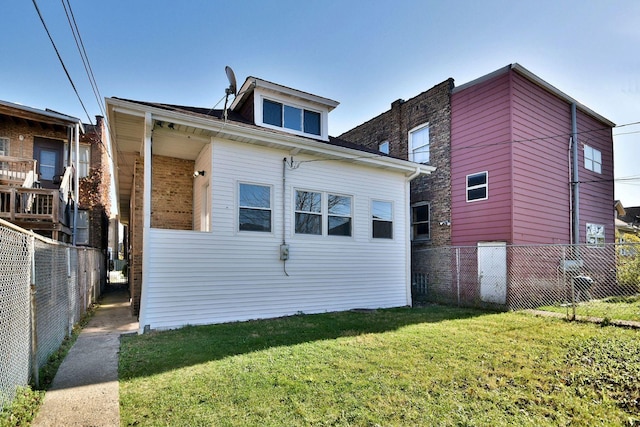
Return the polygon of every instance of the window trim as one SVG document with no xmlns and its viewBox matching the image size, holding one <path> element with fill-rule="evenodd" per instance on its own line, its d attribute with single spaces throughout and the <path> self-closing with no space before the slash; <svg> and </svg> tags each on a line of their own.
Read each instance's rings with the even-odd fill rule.
<svg viewBox="0 0 640 427">
<path fill-rule="evenodd" d="M 274 198 L 273 189 L 273 185 L 263 183 L 244 181 L 237 181 L 236 189 L 237 187 L 236 220 L 236 232 L 241 233 L 256 233 L 268 235 L 273 234 L 274 230 L 274 219 L 273 196 Z M 270 211 L 270 219 L 269 230 L 240 230 L 240 209 L 249 209 L 265 211 Z M 247 206 L 241 206 L 241 188 L 242 184 L 269 188 L 269 207 L 267 208 Z"/>
<path fill-rule="evenodd" d="M 489 199 L 489 196 L 488 171 L 483 171 L 481 172 L 477 172 L 466 175 L 465 180 L 465 194 L 466 202 L 470 203 Z M 480 175 L 485 174 L 485 183 L 477 185 L 469 186 L 469 178 L 473 176 Z M 469 200 L 469 190 L 476 190 L 481 188 L 485 188 L 485 197 L 481 198 L 476 198 Z"/>
<path fill-rule="evenodd" d="M 583 144 L 584 164 L 585 169 L 593 172 L 598 174 L 602 174 L 602 151 L 595 148 L 586 144 Z M 596 161 L 595 156 L 596 152 L 600 158 L 599 162 Z M 586 154 L 589 153 L 589 156 Z"/>
<path fill-rule="evenodd" d="M 427 240 L 431 240 L 431 217 L 430 202 L 422 201 L 423 202 L 418 202 L 411 205 L 411 240 L 420 241 Z M 424 207 L 422 206 L 427 206 L 428 217 L 427 221 L 416 221 L 414 213 L 414 208 Z M 429 233 L 426 235 L 417 235 L 415 231 L 415 226 L 419 224 L 423 224 L 426 223 L 428 227 Z"/>
<path fill-rule="evenodd" d="M 371 199 L 370 204 L 370 211 L 369 218 L 371 230 L 370 235 L 370 239 L 377 241 L 386 241 L 395 240 L 394 231 L 395 216 L 394 213 L 395 211 L 394 202 L 390 200 L 375 199 Z M 373 211 L 374 211 L 373 207 L 375 202 L 385 203 L 390 204 L 391 208 L 391 220 L 376 219 L 374 218 Z M 383 222 L 389 222 L 391 225 L 391 236 L 387 237 L 375 236 L 374 233 L 375 229 L 374 224 L 376 221 Z"/>
<path fill-rule="evenodd" d="M 409 160 L 416 163 L 425 164 L 430 164 L 430 126 L 429 122 L 426 122 L 409 130 L 408 135 L 408 154 Z M 413 135 L 421 131 L 426 128 L 427 134 L 427 143 L 416 147 L 413 146 Z M 415 151 L 423 147 L 427 147 L 426 154 L 427 160 L 419 162 L 415 160 Z"/>
</svg>

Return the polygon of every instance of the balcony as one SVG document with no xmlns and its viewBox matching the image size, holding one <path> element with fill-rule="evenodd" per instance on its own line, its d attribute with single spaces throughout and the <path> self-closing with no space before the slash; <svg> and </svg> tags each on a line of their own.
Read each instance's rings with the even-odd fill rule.
<svg viewBox="0 0 640 427">
<path fill-rule="evenodd" d="M 50 236 L 56 240 L 67 240 L 65 236 L 71 236 L 73 200 L 70 196 L 73 168 L 67 168 L 59 189 L 43 189 L 38 186 L 35 160 L 4 156 L 0 156 L 0 217 L 23 228 L 30 229 Z"/>
</svg>

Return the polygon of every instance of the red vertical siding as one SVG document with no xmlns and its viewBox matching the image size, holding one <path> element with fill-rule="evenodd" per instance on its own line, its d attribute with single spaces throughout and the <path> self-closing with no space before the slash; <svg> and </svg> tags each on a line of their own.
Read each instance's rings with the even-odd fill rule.
<svg viewBox="0 0 640 427">
<path fill-rule="evenodd" d="M 571 234 L 571 209 L 569 163 L 569 142 L 571 130 L 571 107 L 569 103 L 548 92 L 515 72 L 511 72 L 512 96 L 513 161 L 513 244 L 538 244 L 569 243 Z"/>
<path fill-rule="evenodd" d="M 451 123 L 452 227 L 452 245 L 474 245 L 479 241 L 511 241 L 511 158 L 510 143 L 511 139 L 510 116 L 510 89 L 508 73 L 453 93 L 451 101 L 452 108 Z M 488 200 L 466 202 L 466 176 L 474 173 L 488 171 Z"/>
</svg>

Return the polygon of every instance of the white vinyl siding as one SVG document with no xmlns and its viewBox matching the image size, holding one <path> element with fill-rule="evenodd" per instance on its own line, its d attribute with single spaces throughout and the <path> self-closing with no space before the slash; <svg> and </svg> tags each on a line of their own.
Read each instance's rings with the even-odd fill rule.
<svg viewBox="0 0 640 427">
<path fill-rule="evenodd" d="M 191 324 L 207 324 L 296 314 L 346 310 L 354 308 L 374 308 L 404 306 L 409 300 L 407 282 L 407 242 L 403 238 L 371 240 L 370 207 L 373 199 L 394 202 L 393 236 L 404 236 L 409 207 L 404 174 L 335 161 L 303 162 L 315 158 L 298 155 L 299 168 L 287 170 L 283 212 L 282 159 L 288 156 L 288 152 L 216 139 L 212 151 L 212 231 L 208 233 L 176 230 L 150 229 L 147 273 L 143 292 L 147 307 L 141 313 L 140 328 L 165 329 Z M 350 238 L 323 237 L 295 234 L 294 203 L 296 189 L 308 189 L 326 194 L 350 194 L 352 233 Z M 239 182 L 271 183 L 272 233 L 237 232 L 237 187 Z M 279 248 L 283 238 L 283 225 L 285 239 L 290 248 L 290 257 L 286 264 L 286 276 L 279 255 Z"/>
</svg>

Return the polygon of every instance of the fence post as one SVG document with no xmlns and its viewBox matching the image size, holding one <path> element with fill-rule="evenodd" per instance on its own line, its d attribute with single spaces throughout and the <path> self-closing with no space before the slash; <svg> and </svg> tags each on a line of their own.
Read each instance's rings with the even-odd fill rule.
<svg viewBox="0 0 640 427">
<path fill-rule="evenodd" d="M 35 236 L 29 236 L 30 242 L 30 258 L 31 268 L 30 289 L 31 321 L 31 359 L 33 380 L 36 388 L 39 388 L 39 369 L 37 355 L 38 350 L 37 329 L 37 323 L 36 284 L 35 248 Z"/>
<path fill-rule="evenodd" d="M 460 248 L 456 248 L 456 276 L 457 296 L 457 301 L 459 307 L 460 305 Z"/>
</svg>

